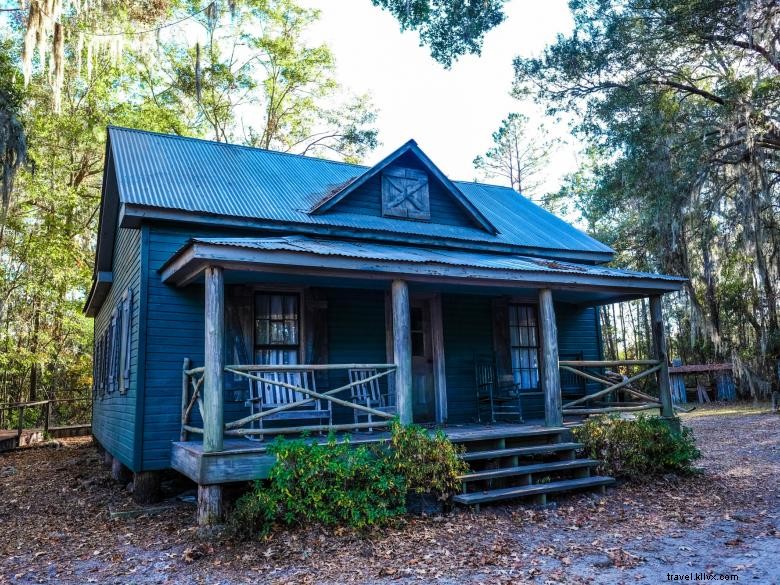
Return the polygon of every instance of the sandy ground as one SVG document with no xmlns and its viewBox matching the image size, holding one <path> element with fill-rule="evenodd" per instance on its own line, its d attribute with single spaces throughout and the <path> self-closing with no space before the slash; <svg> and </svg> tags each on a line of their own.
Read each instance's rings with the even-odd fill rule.
<svg viewBox="0 0 780 585">
<path fill-rule="evenodd" d="M 194 505 L 176 502 L 161 512 L 117 517 L 117 512 L 138 511 L 124 486 L 114 483 L 88 439 L 69 439 L 56 448 L 30 448 L 0 455 L 0 583 L 177 583 L 539 583 L 676 583 L 675 575 L 689 575 L 687 583 L 721 582 L 720 575 L 737 577 L 740 583 L 779 584 L 780 575 L 780 418 L 751 407 L 712 407 L 687 414 L 684 422 L 693 428 L 703 454 L 700 474 L 686 478 L 668 477 L 645 485 L 625 484 L 609 490 L 606 497 L 578 495 L 558 499 L 556 508 L 536 510 L 517 504 L 485 508 L 477 515 L 463 509 L 445 518 L 405 520 L 369 534 L 314 528 L 280 532 L 263 542 L 234 543 L 219 537 L 208 539 L 193 526 Z"/>
</svg>

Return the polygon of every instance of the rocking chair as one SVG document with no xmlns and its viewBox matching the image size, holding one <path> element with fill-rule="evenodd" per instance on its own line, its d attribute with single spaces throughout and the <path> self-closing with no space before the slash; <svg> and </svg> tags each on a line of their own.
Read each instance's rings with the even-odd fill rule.
<svg viewBox="0 0 780 585">
<path fill-rule="evenodd" d="M 521 392 L 517 385 L 513 383 L 502 383 L 498 375 L 494 357 L 476 356 L 474 361 L 477 403 L 477 422 L 483 422 L 483 411 L 487 410 L 487 421 L 491 423 L 502 422 L 523 423 Z"/>
<path fill-rule="evenodd" d="M 310 370 L 301 370 L 291 371 L 278 370 L 278 371 L 257 373 L 263 380 L 250 380 L 250 397 L 247 403 L 252 415 L 281 407 L 303 402 L 300 406 L 292 406 L 287 409 L 266 415 L 262 418 L 252 421 L 250 427 L 264 432 L 264 422 L 278 420 L 307 420 L 316 419 L 321 425 L 324 419 L 328 421 L 328 426 L 332 426 L 332 403 L 327 400 L 327 406 L 323 407 L 321 399 L 314 399 L 308 402 L 304 402 L 310 397 L 306 394 L 278 384 L 276 382 L 299 387 L 308 390 L 316 391 L 314 371 Z M 263 441 L 265 432 L 255 435 L 247 435 L 248 440 Z M 267 428 L 267 434 L 273 434 L 274 428 Z"/>
<path fill-rule="evenodd" d="M 349 370 L 349 377 L 350 383 L 360 382 L 351 388 L 351 400 L 353 404 L 364 406 L 377 410 L 391 414 L 396 412 L 395 406 L 392 402 L 392 397 L 381 392 L 380 386 L 378 378 L 370 379 L 378 375 L 378 370 L 374 368 L 354 368 Z M 354 423 L 358 425 L 360 416 L 366 417 L 369 424 L 373 422 L 373 415 L 364 411 L 353 409 Z M 373 432 L 373 428 L 369 427 L 367 432 Z"/>
</svg>

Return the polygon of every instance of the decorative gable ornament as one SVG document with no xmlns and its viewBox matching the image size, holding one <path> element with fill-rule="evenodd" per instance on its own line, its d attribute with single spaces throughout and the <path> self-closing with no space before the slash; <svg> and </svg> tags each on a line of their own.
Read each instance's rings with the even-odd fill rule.
<svg viewBox="0 0 780 585">
<path fill-rule="evenodd" d="M 414 169 L 398 167 L 391 167 L 385 169 L 382 173 L 381 183 L 382 187 L 382 216 L 419 220 L 430 220 L 430 207 L 428 181 L 428 176 L 425 172 Z"/>
<path fill-rule="evenodd" d="M 433 180 L 442 187 L 442 195 L 451 197 L 460 208 L 465 218 L 478 227 L 491 234 L 497 234 L 498 230 L 479 209 L 452 181 L 445 176 L 417 145 L 414 140 L 410 140 L 360 176 L 346 182 L 338 189 L 330 191 L 310 208 L 309 214 L 321 214 L 335 208 L 342 201 L 357 191 L 366 187 L 373 178 L 381 177 L 382 216 L 418 220 L 430 220 L 429 180 Z M 410 157 L 415 160 L 419 168 L 409 168 L 402 166 Z"/>
</svg>

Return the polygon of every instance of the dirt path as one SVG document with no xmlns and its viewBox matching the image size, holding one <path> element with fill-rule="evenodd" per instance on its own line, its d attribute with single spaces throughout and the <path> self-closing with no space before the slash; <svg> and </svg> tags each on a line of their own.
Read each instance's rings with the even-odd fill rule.
<svg viewBox="0 0 780 585">
<path fill-rule="evenodd" d="M 153 516 L 111 518 L 110 512 L 134 509 L 127 490 L 113 482 L 87 439 L 72 439 L 58 449 L 29 449 L 0 455 L 0 583 L 210 583 L 568 583 L 670 583 L 667 574 L 716 573 L 738 576 L 739 583 L 780 584 L 780 418 L 748 409 L 711 409 L 697 411 L 685 420 L 694 429 L 704 455 L 701 475 L 682 479 L 670 477 L 646 486 L 624 485 L 610 490 L 607 497 L 575 496 L 559 500 L 557 509 L 532 510 L 516 505 L 488 508 L 478 515 L 463 511 L 443 519 L 406 521 L 369 536 L 315 529 L 279 533 L 267 542 L 240 544 L 199 540 L 192 521 L 193 507 L 185 503 Z M 686 582 L 714 582 L 703 578 Z"/>
</svg>

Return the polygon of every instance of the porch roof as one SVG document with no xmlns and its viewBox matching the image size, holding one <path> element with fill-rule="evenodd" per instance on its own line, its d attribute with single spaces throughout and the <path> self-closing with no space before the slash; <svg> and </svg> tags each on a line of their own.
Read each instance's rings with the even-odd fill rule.
<svg viewBox="0 0 780 585">
<path fill-rule="evenodd" d="M 534 288 L 546 288 L 601 292 L 590 300 L 597 302 L 612 302 L 619 299 L 678 291 L 685 279 L 675 276 L 647 273 L 509 254 L 473 252 L 431 247 L 416 247 L 358 241 L 320 239 L 302 236 L 264 238 L 194 238 L 172 255 L 160 270 L 162 281 L 183 286 L 195 280 L 208 265 L 219 265 L 229 269 L 287 274 L 323 274 L 333 276 L 387 280 L 403 278 L 409 281 Z"/>
</svg>

